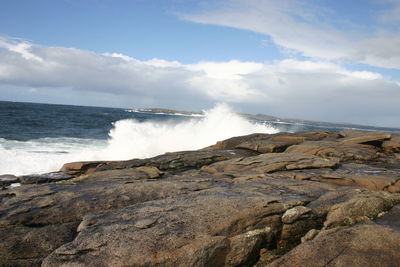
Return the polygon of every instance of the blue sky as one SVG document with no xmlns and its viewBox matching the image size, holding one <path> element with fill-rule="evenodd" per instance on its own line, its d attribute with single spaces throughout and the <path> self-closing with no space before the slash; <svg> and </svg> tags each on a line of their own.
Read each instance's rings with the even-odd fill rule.
<svg viewBox="0 0 400 267">
<path fill-rule="evenodd" d="M 72 47 L 101 53 L 114 52 L 120 53 L 144 60 L 155 58 L 161 58 L 167 60 L 175 60 L 185 63 L 191 63 L 203 60 L 211 60 L 222 61 L 234 59 L 243 60 L 268 60 L 276 58 L 279 54 L 278 48 L 271 46 L 265 49 L 264 41 L 270 39 L 262 34 L 225 27 L 217 27 L 190 22 L 180 19 L 178 14 L 187 10 L 195 10 L 202 6 L 201 1 L 125 0 L 118 1 L 86 0 L 37 0 L 4 0 L 2 5 L 0 22 L 0 33 L 7 36 L 24 38 L 40 45 Z"/>
<path fill-rule="evenodd" d="M 400 0 L 303 0 L 218 0 L 212 1 L 170 0 L 1 0 L 0 8 L 0 100 L 22 101 L 119 107 L 161 107 L 194 110 L 207 109 L 220 102 L 228 103 L 238 111 L 317 120 L 348 122 L 387 126 L 400 126 L 400 8 Z"/>
</svg>

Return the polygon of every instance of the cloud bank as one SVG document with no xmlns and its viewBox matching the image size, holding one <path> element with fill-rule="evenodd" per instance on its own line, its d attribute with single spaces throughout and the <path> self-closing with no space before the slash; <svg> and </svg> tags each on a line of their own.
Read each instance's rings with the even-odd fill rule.
<svg viewBox="0 0 400 267">
<path fill-rule="evenodd" d="M 299 53 L 304 56 L 315 58 L 333 60 L 363 63 L 379 67 L 390 68 L 400 68 L 400 1 L 396 0 L 373 1 L 367 0 L 357 4 L 357 11 L 354 11 L 354 1 L 332 1 L 336 7 L 344 5 L 343 10 L 338 10 L 334 8 L 327 8 L 327 1 L 271 0 L 227 0 L 225 1 L 216 1 L 201 12 L 190 14 L 181 14 L 180 17 L 193 22 L 225 26 L 253 31 L 271 37 L 272 41 L 289 53 Z M 375 10 L 362 10 L 366 5 Z M 346 15 L 345 10 L 351 11 L 351 15 Z M 355 13 L 360 13 L 358 17 Z"/>
<path fill-rule="evenodd" d="M 386 126 L 400 126 L 399 112 L 400 86 L 399 81 L 387 80 L 378 73 L 365 71 L 351 71 L 335 63 L 315 60 L 301 60 L 289 59 L 271 62 L 243 62 L 234 60 L 226 62 L 200 62 L 192 64 L 183 64 L 179 62 L 157 59 L 142 61 L 117 53 L 100 54 L 72 48 L 42 46 L 19 40 L 3 38 L 0 41 L 0 92 L 3 97 L 11 92 L 16 87 L 26 88 L 26 94 L 36 94 L 43 91 L 57 95 L 60 99 L 69 94 L 78 94 L 84 92 L 88 97 L 85 103 L 89 105 L 99 104 L 89 96 L 99 94 L 119 100 L 122 107 L 135 107 L 154 106 L 180 109 L 197 110 L 210 107 L 217 102 L 226 102 L 241 112 L 261 113 L 285 117 L 330 121 L 350 122 Z"/>
</svg>

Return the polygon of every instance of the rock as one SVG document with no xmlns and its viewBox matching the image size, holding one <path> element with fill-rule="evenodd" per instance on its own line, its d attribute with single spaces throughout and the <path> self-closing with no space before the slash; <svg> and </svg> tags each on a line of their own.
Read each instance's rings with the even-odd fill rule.
<svg viewBox="0 0 400 267">
<path fill-rule="evenodd" d="M 294 145 L 289 147 L 284 153 L 299 153 L 306 154 L 315 155 L 326 158 L 338 158 L 342 161 L 355 160 L 360 160 L 364 161 L 371 160 L 375 158 L 378 151 L 375 147 L 367 145 L 358 144 L 342 142 L 330 141 L 309 141 L 298 145 Z"/>
<path fill-rule="evenodd" d="M 83 219 L 94 223 L 80 231 L 75 240 L 57 249 L 43 261 L 43 266 L 59 266 L 67 261 L 72 265 L 94 266 L 103 265 L 121 266 L 127 264 L 138 266 L 155 266 L 159 265 L 180 266 L 222 266 L 226 264 L 232 266 L 238 263 L 257 262 L 258 253 L 263 243 L 270 239 L 268 234 L 276 231 L 280 220 L 276 213 L 277 207 L 275 202 L 270 202 L 272 197 L 280 196 L 275 188 L 268 189 L 269 195 L 257 195 L 245 188 L 236 187 L 234 192 L 230 189 L 220 188 L 211 192 L 200 192 L 189 195 L 182 195 L 172 198 L 147 202 L 142 204 L 128 206 L 122 209 L 92 216 L 88 216 Z M 135 224 L 150 217 L 157 218 L 157 222 L 150 227 L 138 228 Z M 288 204 L 299 201 L 298 197 L 281 198 L 282 204 L 279 204 L 282 213 L 286 203 Z M 242 192 L 240 198 L 235 197 L 238 191 Z M 248 246 L 243 245 L 245 241 L 249 241 Z"/>
<path fill-rule="evenodd" d="M 304 242 L 309 241 L 315 238 L 320 232 L 320 230 L 312 229 L 305 235 L 303 235 L 305 236 L 301 238 L 301 242 L 304 243 Z"/>
<path fill-rule="evenodd" d="M 400 205 L 397 205 L 395 206 L 387 212 L 383 214 L 374 221 L 377 224 L 392 228 L 397 231 L 400 231 L 400 219 L 399 221 L 400 215 Z"/>
<path fill-rule="evenodd" d="M 60 172 L 61 172 L 72 175 L 78 175 L 86 173 L 87 174 L 93 172 L 98 165 L 106 163 L 103 161 L 85 161 L 83 162 L 76 162 L 68 163 L 64 164 L 60 170 Z"/>
<path fill-rule="evenodd" d="M 257 140 L 253 141 L 250 141 L 242 143 L 241 143 L 234 148 L 253 150 L 262 153 L 267 153 L 280 152 L 284 151 L 288 146 L 298 143 L 296 142 L 285 142 L 281 141 L 265 140 Z"/>
<path fill-rule="evenodd" d="M 380 132 L 365 132 L 347 131 L 343 131 L 339 133 L 340 135 L 346 137 L 342 139 L 339 141 L 346 144 L 351 143 L 355 143 L 357 144 L 375 142 L 382 142 L 391 138 L 392 135 L 390 133 Z"/>
<path fill-rule="evenodd" d="M 389 140 L 384 141 L 382 145 L 383 148 L 386 153 L 399 153 L 400 151 L 400 136 L 399 134 L 395 135 L 393 134 L 391 139 Z"/>
<path fill-rule="evenodd" d="M 251 143 L 256 141 L 260 141 L 267 140 L 274 142 L 279 142 L 284 143 L 289 145 L 293 144 L 297 144 L 306 141 L 315 141 L 325 139 L 334 138 L 338 137 L 336 133 L 323 132 L 317 131 L 315 132 L 302 132 L 290 133 L 282 132 L 270 135 L 266 134 L 259 134 L 261 133 L 247 135 L 243 136 L 235 137 L 222 141 L 218 142 L 214 145 L 201 149 L 204 150 L 229 150 L 235 148 L 241 144 L 246 143 Z"/>
<path fill-rule="evenodd" d="M 335 184 L 341 186 L 355 186 L 377 191 L 387 191 L 393 193 L 400 192 L 400 174 L 398 169 L 388 169 L 361 164 L 350 163 L 340 164 L 340 168 L 332 169 L 296 170 L 292 171 L 283 171 L 268 175 L 269 177 L 286 178 L 291 178 L 301 180 L 308 180 L 317 181 L 325 183 Z"/>
<path fill-rule="evenodd" d="M 283 214 L 282 218 L 282 222 L 286 224 L 291 224 L 299 219 L 305 214 L 310 213 L 312 210 L 310 208 L 303 206 L 297 206 L 293 208 L 288 210 Z"/>
<path fill-rule="evenodd" d="M 7 175 L 0 175 L 0 186 L 7 186 L 13 183 L 17 183 L 19 182 L 19 178 L 13 175 L 5 174 Z"/>
<path fill-rule="evenodd" d="M 134 180 L 149 179 L 155 179 L 159 178 L 164 174 L 158 168 L 149 166 L 141 166 L 143 167 L 132 168 L 120 169 L 104 171 L 93 172 L 92 174 L 79 176 L 68 181 L 65 183 L 74 183 L 81 182 L 86 180 L 99 181 L 121 180 L 126 181 Z"/>
<path fill-rule="evenodd" d="M 72 167 L 67 164 L 60 170 L 68 173 L 70 168 L 74 168 L 75 175 L 90 174 L 94 172 L 109 170 L 143 167 L 143 166 L 154 167 L 162 171 L 172 171 L 172 172 L 189 170 L 192 169 L 198 169 L 205 165 L 224 160 L 235 158 L 242 156 L 248 156 L 248 153 L 242 151 L 232 150 L 225 151 L 188 151 L 169 153 L 146 159 L 136 159 L 124 161 L 93 162 L 87 162 L 82 165 L 79 163 L 71 163 Z"/>
<path fill-rule="evenodd" d="M 396 204 L 400 203 L 400 195 L 392 195 L 388 193 L 378 192 L 371 192 L 365 191 L 359 193 L 348 201 L 333 205 L 330 209 L 326 219 L 324 223 L 324 228 L 330 228 L 340 226 L 348 225 L 352 225 L 360 222 L 371 221 L 378 217 L 381 214 L 391 209 Z"/>
<path fill-rule="evenodd" d="M 65 180 L 72 179 L 74 176 L 61 172 L 51 172 L 53 173 L 37 174 L 28 175 L 20 176 L 19 179 L 20 183 L 23 184 L 35 184 L 48 183 L 60 181 Z"/>
<path fill-rule="evenodd" d="M 353 266 L 357 267 L 372 266 L 397 266 L 400 261 L 400 232 L 379 225 L 373 224 L 360 224 L 352 227 L 338 228 L 321 232 L 312 240 L 301 244 L 283 256 L 267 266 L 272 267 L 277 266 L 281 267 L 290 266 Z"/>
<path fill-rule="evenodd" d="M 260 134 L 256 133 L 258 134 L 252 134 L 243 136 L 235 137 L 222 141 L 217 142 L 215 145 L 212 145 L 202 149 L 203 151 L 222 150 L 231 150 L 233 149 L 240 144 L 243 143 L 251 141 L 268 139 L 271 136 L 267 134 Z"/>
<path fill-rule="evenodd" d="M 272 235 L 270 227 L 267 227 L 263 229 L 252 230 L 242 234 L 233 237 L 229 239 L 230 246 L 230 250 L 226 257 L 225 266 L 246 266 L 253 265 L 257 260 L 260 248 L 266 242 L 272 242 Z"/>
<path fill-rule="evenodd" d="M 202 170 L 211 173 L 223 172 L 242 171 L 242 172 L 247 171 L 267 173 L 284 170 L 289 170 L 313 168 L 329 168 L 337 166 L 338 162 L 334 160 L 330 160 L 311 155 L 299 154 L 289 154 L 271 153 L 269 154 L 262 154 L 258 156 L 243 158 L 238 158 L 224 161 L 203 167 Z"/>
<path fill-rule="evenodd" d="M 381 134 L 375 134 L 374 140 L 364 143 L 366 136 L 371 140 L 371 133 L 298 132 L 300 133 L 257 134 L 233 138 L 221 142 L 218 150 L 209 150 L 174 152 L 146 159 L 69 163 L 62 170 L 74 178 L 66 180 L 49 180 L 44 184 L 28 184 L 0 191 L 0 266 L 267 266 L 347 266 L 377 264 L 389 265 L 398 261 L 400 200 L 400 191 L 400 158 L 385 143 L 395 139 L 397 135 L 392 135 L 390 140 L 383 141 Z M 340 142 L 347 138 L 359 138 L 349 142 Z M 364 141 L 359 145 L 362 135 Z"/>
<path fill-rule="evenodd" d="M 151 227 L 155 225 L 157 221 L 157 219 L 153 218 L 146 218 L 148 219 L 143 219 L 136 222 L 134 222 L 136 223 L 132 226 L 140 229 L 146 229 Z"/>
<path fill-rule="evenodd" d="M 0 227 L 1 244 L 0 249 L 0 266 L 40 266 L 43 258 L 50 254 L 55 249 L 64 244 L 73 240 L 76 234 L 74 229 L 75 229 L 78 223 L 69 223 L 65 224 L 52 225 L 41 227 L 9 226 Z"/>
</svg>

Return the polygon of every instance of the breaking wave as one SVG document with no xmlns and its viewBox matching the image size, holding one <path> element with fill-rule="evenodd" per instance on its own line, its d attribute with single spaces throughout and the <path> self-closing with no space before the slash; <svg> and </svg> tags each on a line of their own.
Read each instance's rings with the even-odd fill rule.
<svg viewBox="0 0 400 267">
<path fill-rule="evenodd" d="M 44 138 L 25 141 L 15 141 L 0 138 L 0 174 L 11 174 L 18 175 L 56 171 L 66 162 L 97 160 L 124 160 L 134 158 L 144 158 L 154 156 L 168 152 L 199 149 L 225 139 L 235 136 L 253 133 L 274 133 L 278 130 L 267 124 L 252 122 L 231 111 L 229 107 L 223 104 L 204 112 L 205 116 L 198 118 L 193 118 L 182 121 L 167 120 L 161 121 L 140 121 L 132 119 L 125 119 L 114 122 L 107 140 L 72 138 Z"/>
</svg>

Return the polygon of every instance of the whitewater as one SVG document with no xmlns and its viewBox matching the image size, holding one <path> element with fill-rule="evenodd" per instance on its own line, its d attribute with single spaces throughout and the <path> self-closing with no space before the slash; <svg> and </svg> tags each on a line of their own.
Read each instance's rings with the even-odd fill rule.
<svg viewBox="0 0 400 267">
<path fill-rule="evenodd" d="M 279 130 L 266 122 L 259 122 L 251 121 L 235 113 L 227 105 L 221 104 L 210 110 L 204 111 L 204 116 L 195 116 L 177 120 L 172 116 L 160 117 L 163 114 L 155 114 L 151 116 L 159 116 L 156 120 L 146 119 L 126 118 L 111 122 L 107 130 L 107 138 L 99 138 L 99 132 L 92 128 L 86 127 L 88 131 L 96 132 L 95 138 L 90 136 L 85 137 L 83 133 L 65 134 L 67 136 L 54 136 L 54 132 L 50 134 L 51 128 L 49 128 L 49 136 L 42 130 L 40 138 L 24 138 L 27 140 L 18 140 L 0 137 L 0 174 L 8 174 L 19 175 L 51 172 L 59 170 L 64 163 L 78 161 L 107 160 L 125 160 L 135 158 L 147 158 L 169 152 L 199 149 L 213 144 L 221 140 L 236 136 L 254 133 L 275 133 Z M 60 116 L 66 112 L 57 114 L 57 123 L 61 120 Z M 91 110 L 91 116 L 95 119 L 95 110 Z M 136 113 L 131 111 L 125 113 L 132 114 Z M 52 107 L 44 107 L 51 110 Z M 66 130 L 61 127 L 60 131 Z"/>
</svg>

